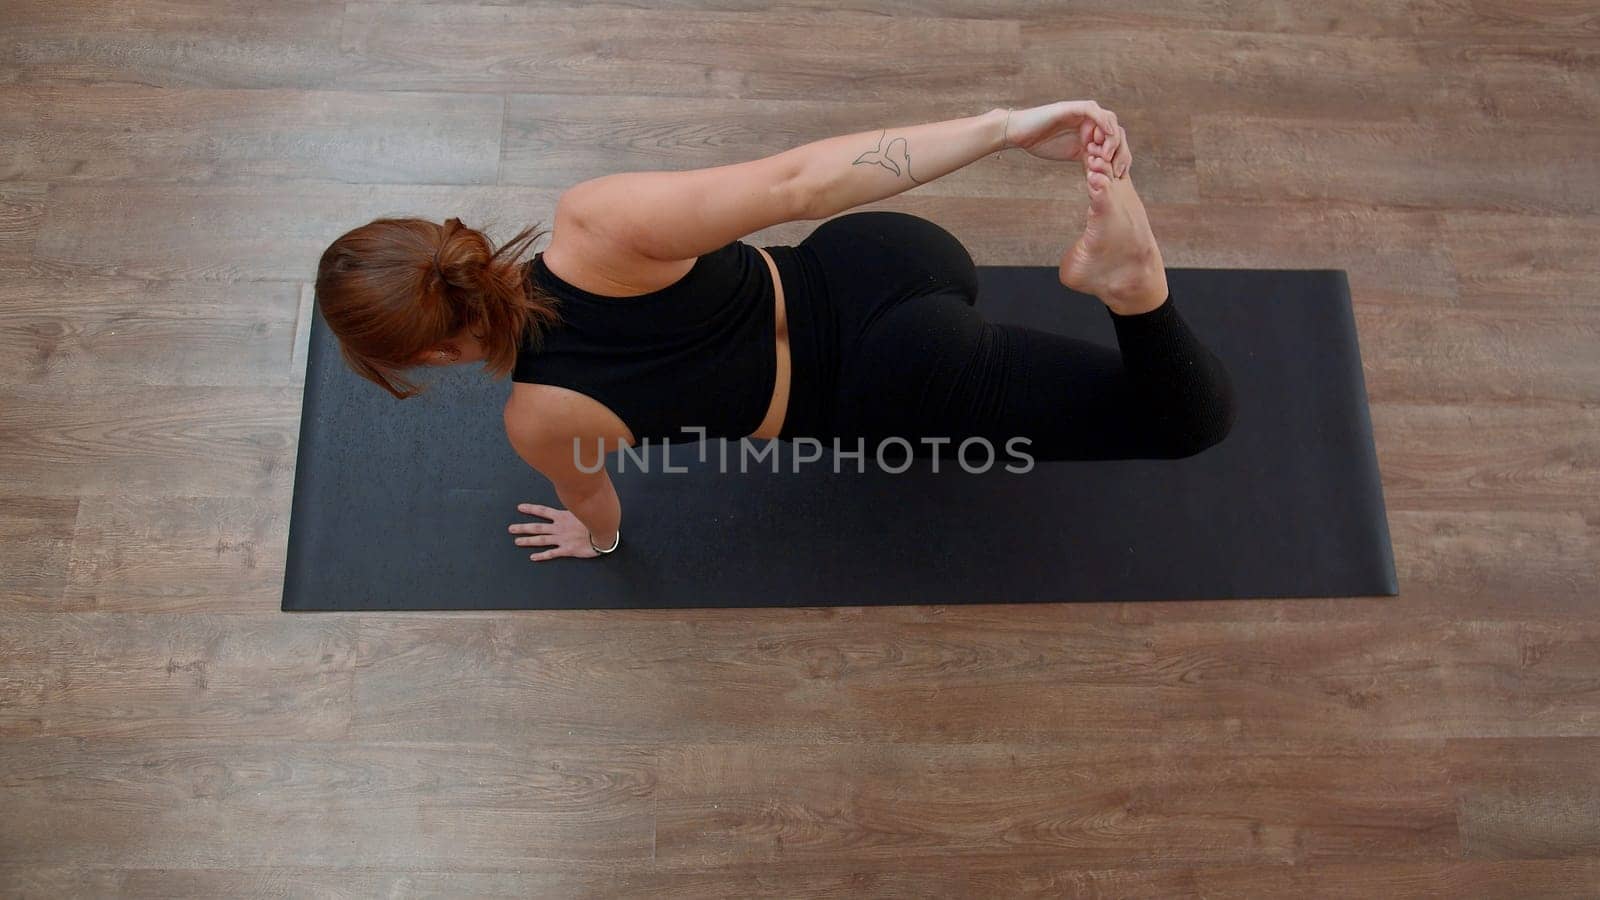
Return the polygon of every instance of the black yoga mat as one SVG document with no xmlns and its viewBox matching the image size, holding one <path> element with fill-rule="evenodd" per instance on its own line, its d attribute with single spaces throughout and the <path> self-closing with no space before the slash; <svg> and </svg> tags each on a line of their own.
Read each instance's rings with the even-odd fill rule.
<svg viewBox="0 0 1600 900">
<path fill-rule="evenodd" d="M 741 443 L 715 440 L 650 447 L 640 462 L 612 455 L 608 463 L 623 505 L 622 548 L 610 557 L 533 562 L 507 531 L 521 501 L 560 506 L 549 483 L 518 458 L 505 439 L 500 412 L 511 387 L 473 366 L 430 372 L 429 393 L 401 402 L 349 372 L 320 313 L 313 313 L 283 602 L 290 611 L 785 606 L 1393 595 L 1398 592 L 1347 280 L 1342 271 L 1171 270 L 1169 280 L 1182 315 L 1230 368 L 1240 409 L 1235 428 L 1224 443 L 1182 460 L 1035 462 L 1027 473 L 1004 449 L 988 471 L 970 473 L 954 460 L 918 460 L 902 474 L 903 448 L 886 447 L 882 469 L 870 448 L 864 465 L 846 457 L 836 475 L 831 452 L 777 441 L 776 454 L 740 468 Z M 1098 301 L 1063 289 L 1053 267 L 980 266 L 980 306 L 992 320 L 1026 324 L 1115 346 L 1113 327 Z M 972 449 L 970 468 L 981 469 L 986 457 Z"/>
</svg>

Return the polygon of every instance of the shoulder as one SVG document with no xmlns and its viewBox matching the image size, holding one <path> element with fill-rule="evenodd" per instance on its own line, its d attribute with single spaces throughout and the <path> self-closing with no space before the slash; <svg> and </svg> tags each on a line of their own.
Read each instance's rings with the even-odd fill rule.
<svg viewBox="0 0 1600 900">
<path fill-rule="evenodd" d="M 615 450 L 626 440 L 626 434 L 619 437 L 606 428 L 585 423 L 594 415 L 580 408 L 565 408 L 559 393 L 562 389 L 533 385 L 517 385 L 505 409 L 506 430 L 510 444 L 519 457 L 554 484 L 559 492 L 585 492 L 608 480 L 605 467 L 579 460 L 595 459 Z"/>
<path fill-rule="evenodd" d="M 633 436 L 622 420 L 604 405 L 585 395 L 563 387 L 514 381 L 503 412 L 503 418 L 508 439 L 519 453 L 527 458 L 569 454 L 573 439 L 588 441 L 604 439 L 610 449 L 615 441 L 632 445 Z"/>
<path fill-rule="evenodd" d="M 559 203 L 550 245 L 541 253 L 541 259 L 550 272 L 568 284 L 593 294 L 621 298 L 654 292 L 679 280 L 694 266 L 697 258 L 666 260 L 650 258 L 629 249 L 624 241 L 608 234 L 603 221 L 597 222 L 564 213 Z"/>
</svg>

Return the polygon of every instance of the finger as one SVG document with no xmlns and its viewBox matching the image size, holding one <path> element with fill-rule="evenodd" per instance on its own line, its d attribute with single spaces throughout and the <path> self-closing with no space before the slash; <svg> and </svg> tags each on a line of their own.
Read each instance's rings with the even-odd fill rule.
<svg viewBox="0 0 1600 900">
<path fill-rule="evenodd" d="M 560 538 L 554 535 L 537 535 L 539 536 L 517 538 L 514 542 L 517 546 L 558 546 L 560 542 Z"/>
<path fill-rule="evenodd" d="M 553 514 L 557 511 L 550 507 L 538 504 L 528 503 L 524 503 L 518 505 L 518 511 L 528 514 L 534 514 L 550 518 L 554 518 Z"/>
<path fill-rule="evenodd" d="M 1102 110 L 1108 122 L 1104 127 L 1107 134 L 1107 140 L 1103 142 L 1108 147 L 1106 156 L 1111 156 L 1114 150 L 1120 145 L 1121 131 L 1116 114 L 1109 110 Z"/>
<path fill-rule="evenodd" d="M 1089 101 L 1081 107 L 1080 114 L 1093 121 L 1095 125 L 1094 143 L 1115 143 L 1117 132 L 1117 121 L 1114 113 L 1102 107 L 1094 101 Z"/>
<path fill-rule="evenodd" d="M 542 561 L 556 558 L 564 553 L 559 549 L 554 549 L 535 553 L 530 556 L 530 560 L 537 561 Z"/>
<path fill-rule="evenodd" d="M 554 530 L 555 526 L 550 523 L 514 523 L 509 526 L 509 532 L 513 534 L 538 534 L 549 533 Z"/>
<path fill-rule="evenodd" d="M 1092 150 L 1096 127 L 1092 119 L 1084 118 L 1079 127 L 1079 143 L 1081 148 L 1077 155 L 1087 156 Z M 1076 154 L 1073 158 L 1077 158 Z"/>
<path fill-rule="evenodd" d="M 1127 138 L 1125 130 L 1122 131 L 1114 159 L 1114 166 L 1118 177 L 1125 177 L 1131 167 L 1132 158 L 1130 145 Z"/>
</svg>

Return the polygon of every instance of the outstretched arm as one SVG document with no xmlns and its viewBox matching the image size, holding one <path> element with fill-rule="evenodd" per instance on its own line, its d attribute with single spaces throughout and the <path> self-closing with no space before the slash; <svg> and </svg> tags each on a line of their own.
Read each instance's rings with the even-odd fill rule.
<svg viewBox="0 0 1600 900">
<path fill-rule="evenodd" d="M 1107 155 L 1117 153 L 1120 134 L 1114 115 L 1091 101 L 1060 101 L 1042 106 L 1012 110 L 996 108 L 980 115 L 927 124 L 891 127 L 816 141 L 776 154 L 744 162 L 693 170 L 624 172 L 591 179 L 569 188 L 558 201 L 557 220 L 596 237 L 619 256 L 650 260 L 681 260 L 701 256 L 757 231 L 790 221 L 826 218 L 856 206 L 884 199 L 962 168 L 989 153 L 1014 145 L 1045 159 L 1076 159 L 1096 125 L 1104 127 Z"/>
<path fill-rule="evenodd" d="M 1080 126 L 1102 124 L 1115 134 L 1115 115 L 1091 101 L 1062 101 L 1043 106 L 1012 110 L 998 108 L 979 115 L 926 124 L 890 127 L 817 141 L 788 152 L 798 158 L 796 181 L 810 220 L 826 218 L 860 205 L 885 199 L 958 170 L 988 154 L 1009 147 L 1023 147 L 1035 155 L 1050 159 L 1075 158 L 1082 148 L 1079 138 Z M 1116 137 L 1107 142 L 1114 153 Z"/>
</svg>

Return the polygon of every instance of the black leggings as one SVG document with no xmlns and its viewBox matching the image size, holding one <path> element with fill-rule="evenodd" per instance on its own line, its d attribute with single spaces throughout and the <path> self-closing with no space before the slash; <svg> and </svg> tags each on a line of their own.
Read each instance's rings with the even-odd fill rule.
<svg viewBox="0 0 1600 900">
<path fill-rule="evenodd" d="M 1039 460 L 1185 457 L 1220 442 L 1230 430 L 1235 414 L 1231 382 L 1221 362 L 1191 331 L 1170 298 L 1154 311 L 1127 317 L 1110 312 L 1120 350 L 1042 330 L 989 322 L 975 307 L 979 287 L 973 259 L 958 239 L 932 221 L 900 212 L 870 211 L 846 214 L 823 223 L 796 248 L 784 268 L 801 268 L 793 299 L 788 298 L 790 275 L 784 275 L 794 377 L 783 438 L 836 439 L 853 451 L 857 439 L 905 438 L 920 455 L 951 453 L 963 438 L 980 437 L 995 441 L 998 453 L 1012 437 L 1027 437 L 1026 453 Z M 950 438 L 950 444 L 929 444 L 923 438 Z"/>
</svg>

